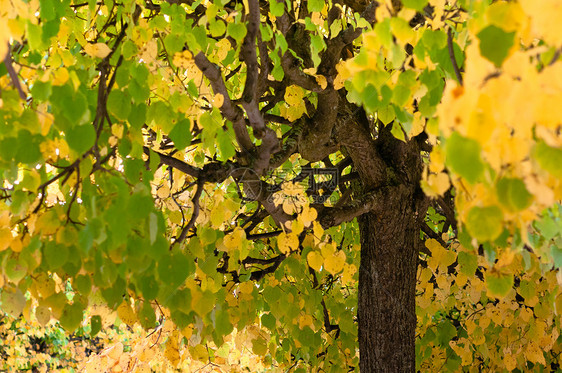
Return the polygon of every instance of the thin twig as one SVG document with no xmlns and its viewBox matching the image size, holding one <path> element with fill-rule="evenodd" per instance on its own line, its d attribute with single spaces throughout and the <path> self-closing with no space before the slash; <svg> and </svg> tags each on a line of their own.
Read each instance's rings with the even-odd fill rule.
<svg viewBox="0 0 562 373">
<path fill-rule="evenodd" d="M 449 27 L 447 33 L 447 42 L 449 55 L 455 74 L 458 81 L 461 86 L 463 85 L 463 81 L 461 73 L 458 65 L 457 64 L 454 52 L 452 35 L 452 31 L 451 27 Z"/>
</svg>

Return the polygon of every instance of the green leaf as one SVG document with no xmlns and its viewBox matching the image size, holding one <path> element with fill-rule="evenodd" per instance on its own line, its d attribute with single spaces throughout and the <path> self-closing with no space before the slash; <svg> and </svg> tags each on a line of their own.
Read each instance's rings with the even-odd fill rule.
<svg viewBox="0 0 562 373">
<path fill-rule="evenodd" d="M 233 330 L 234 326 L 230 320 L 227 310 L 221 310 L 216 312 L 215 317 L 215 326 L 216 332 L 222 336 L 224 336 L 230 334 Z"/>
<path fill-rule="evenodd" d="M 75 331 L 80 325 L 82 321 L 83 317 L 84 305 L 74 300 L 74 303 L 65 305 L 61 316 L 59 320 L 62 327 L 71 333 Z"/>
<path fill-rule="evenodd" d="M 458 252 L 457 258 L 461 273 L 469 277 L 474 276 L 476 270 L 478 266 L 477 261 L 477 256 L 473 254 L 466 252 Z"/>
<path fill-rule="evenodd" d="M 421 12 L 426 5 L 428 4 L 428 0 L 403 0 L 402 2 L 403 6 L 407 8 L 414 9 Z"/>
<path fill-rule="evenodd" d="M 471 236 L 475 238 L 481 242 L 492 241 L 498 237 L 502 233 L 503 227 L 502 225 L 503 221 L 503 215 L 501 209 L 497 206 L 492 206 L 482 207 L 474 206 L 469 212 L 467 216 L 466 226 Z"/>
<path fill-rule="evenodd" d="M 153 123 L 160 127 L 163 130 L 168 133 L 173 129 L 176 115 L 169 105 L 161 101 L 158 101 L 151 104 L 148 110 L 147 117 L 147 123 L 149 124 Z"/>
<path fill-rule="evenodd" d="M 555 245 L 551 245 L 551 254 L 556 268 L 561 268 L 562 266 L 562 248 L 560 248 Z"/>
<path fill-rule="evenodd" d="M 269 329 L 269 330 L 274 331 L 276 330 L 276 318 L 271 314 L 270 313 L 262 315 L 261 320 L 262 325 Z"/>
<path fill-rule="evenodd" d="M 225 161 L 233 157 L 236 153 L 234 146 L 234 141 L 233 134 L 228 131 L 218 130 L 216 138 L 217 144 L 221 155 L 221 159 Z"/>
<path fill-rule="evenodd" d="M 49 241 L 51 242 L 46 243 L 44 247 L 44 258 L 49 266 L 51 270 L 56 269 L 64 265 L 68 259 L 69 255 L 69 248 L 63 245 L 57 244 L 53 241 Z"/>
<path fill-rule="evenodd" d="M 401 124 L 397 122 L 393 122 L 392 125 L 391 133 L 392 133 L 394 137 L 402 141 L 405 141 L 405 136 L 404 131 L 402 128 Z"/>
<path fill-rule="evenodd" d="M 450 169 L 459 175 L 465 178 L 469 183 L 474 184 L 480 178 L 484 171 L 484 164 L 480 156 L 481 151 L 479 143 L 475 140 L 465 138 L 455 132 L 454 132 L 446 142 L 446 162 Z"/>
<path fill-rule="evenodd" d="M 101 332 L 102 324 L 101 316 L 99 316 L 99 315 L 95 315 L 91 317 L 90 322 L 90 337 L 94 337 L 100 330 Z"/>
<path fill-rule="evenodd" d="M 33 83 L 33 87 L 31 89 L 31 94 L 35 103 L 36 99 L 38 101 L 46 101 L 49 97 L 51 94 L 52 90 L 51 83 L 49 82 L 45 82 L 37 81 Z"/>
<path fill-rule="evenodd" d="M 92 283 L 91 279 L 89 275 L 80 275 L 75 278 L 73 282 L 73 286 L 77 292 L 78 292 L 83 295 L 87 296 L 90 292 L 92 287 Z"/>
<path fill-rule="evenodd" d="M 181 150 L 185 149 L 186 147 L 190 145 L 192 137 L 191 132 L 191 124 L 189 119 L 185 119 L 178 121 L 172 130 L 169 134 L 170 139 L 174 142 L 176 149 Z"/>
<path fill-rule="evenodd" d="M 378 110 L 377 113 L 377 118 L 385 125 L 386 125 L 393 121 L 396 117 L 395 112 L 393 106 L 389 105 L 384 108 Z"/>
<path fill-rule="evenodd" d="M 531 204 L 533 197 L 527 190 L 523 181 L 519 179 L 509 178 L 502 178 L 497 182 L 496 187 L 498 201 L 507 208 L 513 211 L 519 211 L 525 209 Z"/>
<path fill-rule="evenodd" d="M 438 330 L 437 337 L 438 341 L 441 346 L 448 346 L 449 342 L 453 337 L 457 335 L 457 331 L 453 324 L 450 321 L 446 320 L 438 325 L 437 326 L 437 332 Z"/>
<path fill-rule="evenodd" d="M 533 151 L 533 155 L 539 164 L 540 167 L 554 176 L 558 178 L 562 178 L 562 149 L 548 146 L 544 141 L 538 142 Z"/>
<path fill-rule="evenodd" d="M 18 162 L 29 164 L 33 164 L 41 160 L 42 156 L 40 150 L 39 143 L 42 138 L 38 135 L 33 135 L 27 130 L 19 130 L 18 135 L 17 144 L 19 145 L 17 152 L 14 159 Z"/>
<path fill-rule="evenodd" d="M 227 34 L 233 38 L 237 41 L 240 42 L 243 40 L 246 35 L 247 31 L 245 24 L 241 23 L 229 23 L 227 27 Z"/>
<path fill-rule="evenodd" d="M 500 67 L 508 55 L 510 49 L 514 43 L 515 32 L 507 32 L 493 25 L 489 25 L 478 33 L 477 36 L 480 42 L 479 45 L 481 55 L 496 65 L 496 67 Z"/>
<path fill-rule="evenodd" d="M 151 303 L 144 301 L 138 313 L 138 317 L 140 324 L 144 327 L 142 328 L 148 329 L 153 328 L 156 323 L 156 316 L 154 311 L 150 304 Z"/>
<path fill-rule="evenodd" d="M 155 299 L 158 293 L 159 288 L 158 283 L 153 276 L 146 275 L 142 277 L 138 282 L 138 286 L 145 300 L 149 301 Z"/>
<path fill-rule="evenodd" d="M 488 271 L 485 275 L 485 281 L 488 292 L 491 295 L 498 298 L 506 296 L 513 287 L 514 283 L 513 275 L 509 274 L 505 274 L 505 275 Z"/>
<path fill-rule="evenodd" d="M 177 252 L 172 254 L 163 256 L 158 263 L 158 273 L 160 281 L 167 286 L 172 288 L 176 288 L 184 282 L 187 277 L 195 271 L 195 265 L 192 260 L 189 260 L 182 252 Z"/>
<path fill-rule="evenodd" d="M 70 148 L 79 154 L 83 154 L 93 146 L 95 142 L 96 134 L 94 129 L 91 124 L 85 124 L 83 125 L 75 126 L 65 131 L 66 136 L 66 140 Z"/>
<path fill-rule="evenodd" d="M 325 1 L 323 0 L 308 0 L 307 5 L 309 13 L 310 12 L 321 12 L 325 4 Z"/>
<path fill-rule="evenodd" d="M 61 113 L 68 121 L 69 126 L 75 126 L 88 121 L 89 115 L 87 99 L 80 91 L 76 92 L 70 85 L 67 84 L 62 86 L 53 86 L 50 101 L 55 109 L 55 113 Z M 65 130 L 64 126 L 62 129 Z"/>
<path fill-rule="evenodd" d="M 225 23 L 221 20 L 217 20 L 213 22 L 210 22 L 209 27 L 210 32 L 213 37 L 218 37 L 224 35 L 226 28 Z"/>
<path fill-rule="evenodd" d="M 122 91 L 116 90 L 112 90 L 109 95 L 107 101 L 107 108 L 109 113 L 113 115 L 118 119 L 123 120 L 127 119 L 131 110 L 131 97 L 126 93 Z"/>
<path fill-rule="evenodd" d="M 269 0 L 269 3 L 270 11 L 275 17 L 279 17 L 283 15 L 284 13 L 285 3 L 284 1 L 274 0 Z"/>
</svg>

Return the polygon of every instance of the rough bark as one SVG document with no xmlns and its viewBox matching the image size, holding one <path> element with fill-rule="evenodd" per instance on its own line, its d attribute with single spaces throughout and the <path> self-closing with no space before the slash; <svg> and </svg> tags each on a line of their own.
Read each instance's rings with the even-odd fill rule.
<svg viewBox="0 0 562 373">
<path fill-rule="evenodd" d="M 362 215 L 358 220 L 361 238 L 361 259 L 359 276 L 358 312 L 360 359 L 360 372 L 415 372 L 415 331 L 416 327 L 415 306 L 415 291 L 417 258 L 418 254 L 415 243 L 417 232 L 412 189 L 401 186 L 389 189 L 384 196 L 384 209 Z"/>
</svg>

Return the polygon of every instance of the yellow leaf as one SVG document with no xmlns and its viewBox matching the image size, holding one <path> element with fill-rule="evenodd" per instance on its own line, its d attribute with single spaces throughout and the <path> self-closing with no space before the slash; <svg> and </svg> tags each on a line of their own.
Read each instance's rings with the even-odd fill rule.
<svg viewBox="0 0 562 373">
<path fill-rule="evenodd" d="M 158 189 L 157 194 L 158 197 L 163 199 L 169 197 L 170 193 L 170 189 L 168 185 L 166 184 L 164 184 Z"/>
<path fill-rule="evenodd" d="M 189 348 L 190 354 L 193 359 L 198 360 L 203 362 L 207 362 L 208 358 L 208 354 L 207 349 L 206 347 L 200 344 L 193 347 Z"/>
<path fill-rule="evenodd" d="M 10 40 L 11 34 L 10 30 L 6 21 L 7 21 L 4 17 L 0 17 L 0 60 L 2 60 L 3 61 L 6 56 L 8 52 L 8 44 Z"/>
<path fill-rule="evenodd" d="M 341 280 L 344 283 L 350 284 L 353 280 L 353 276 L 357 271 L 357 267 L 353 264 L 345 264 L 344 267 Z"/>
<path fill-rule="evenodd" d="M 6 250 L 10 245 L 13 239 L 12 233 L 11 232 L 9 228 L 0 228 L 0 251 Z"/>
<path fill-rule="evenodd" d="M 137 319 L 135 312 L 133 310 L 130 305 L 127 301 L 125 301 L 118 307 L 117 311 L 119 318 L 125 323 L 130 326 L 132 326 L 136 323 Z"/>
<path fill-rule="evenodd" d="M 325 269 L 329 272 L 334 275 L 338 273 L 343 269 L 345 262 L 346 257 L 344 252 L 342 251 L 338 251 L 337 253 L 328 257 L 325 257 L 324 264 Z"/>
<path fill-rule="evenodd" d="M 239 291 L 244 294 L 250 294 L 253 292 L 254 288 L 254 284 L 251 282 L 243 282 L 239 287 Z"/>
<path fill-rule="evenodd" d="M 307 254 L 307 261 L 310 267 L 317 271 L 321 269 L 324 259 L 319 253 L 315 251 L 312 251 Z"/>
<path fill-rule="evenodd" d="M 511 354 L 505 354 L 503 360 L 505 368 L 509 371 L 510 371 L 514 370 L 517 366 L 517 362 L 515 356 L 514 356 Z"/>
<path fill-rule="evenodd" d="M 449 176 L 445 173 L 441 172 L 437 174 L 429 174 L 427 182 L 432 193 L 427 193 L 435 196 L 441 196 L 449 189 L 450 185 Z"/>
<path fill-rule="evenodd" d="M 170 363 L 176 368 L 181 361 L 181 357 L 179 349 L 178 336 L 178 332 L 176 329 L 171 335 L 166 342 L 164 355 Z"/>
<path fill-rule="evenodd" d="M 223 241 L 226 248 L 230 250 L 233 250 L 237 248 L 241 248 L 242 246 L 242 242 L 246 235 L 244 230 L 242 228 L 238 227 L 236 228 L 235 228 L 233 232 L 226 236 L 225 236 Z"/>
<path fill-rule="evenodd" d="M 300 87 L 296 85 L 292 85 L 288 87 L 287 87 L 284 95 L 284 99 L 288 106 L 296 106 L 300 105 L 304 106 L 304 90 Z"/>
<path fill-rule="evenodd" d="M 327 81 L 325 76 L 321 75 L 316 75 L 315 78 L 316 78 L 316 82 L 319 84 L 322 89 L 326 89 L 327 85 Z"/>
<path fill-rule="evenodd" d="M 224 97 L 221 93 L 217 93 L 214 97 L 213 102 L 213 106 L 217 107 L 215 108 L 220 108 L 223 106 L 224 102 Z"/>
<path fill-rule="evenodd" d="M 293 233 L 288 233 L 282 232 L 279 236 L 277 241 L 279 249 L 282 253 L 287 254 L 294 250 L 297 250 L 299 245 L 299 241 L 297 235 Z"/>
<path fill-rule="evenodd" d="M 314 208 L 307 206 L 303 207 L 302 213 L 299 216 L 299 218 L 303 223 L 306 227 L 309 227 L 312 222 L 316 220 L 317 216 L 317 212 Z"/>
<path fill-rule="evenodd" d="M 84 47 L 84 51 L 89 55 L 93 57 L 100 58 L 104 58 L 108 56 L 111 52 L 111 49 L 104 43 L 97 43 L 93 44 L 86 44 Z"/>
</svg>

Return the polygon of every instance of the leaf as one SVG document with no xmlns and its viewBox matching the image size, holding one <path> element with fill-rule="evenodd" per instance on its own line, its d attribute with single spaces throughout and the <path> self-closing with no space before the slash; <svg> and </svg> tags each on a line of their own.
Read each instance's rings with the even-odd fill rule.
<svg viewBox="0 0 562 373">
<path fill-rule="evenodd" d="M 125 323 L 130 326 L 132 326 L 136 323 L 137 319 L 137 317 L 130 305 L 127 301 L 125 301 L 117 308 L 117 312 L 120 319 Z"/>
<path fill-rule="evenodd" d="M 538 142 L 533 151 L 533 155 L 536 160 L 541 168 L 550 173 L 555 177 L 562 178 L 562 167 L 559 166 L 562 164 L 562 149 L 548 146 L 544 141 Z"/>
<path fill-rule="evenodd" d="M 285 2 L 281 0 L 269 0 L 269 5 L 271 13 L 276 17 L 280 17 L 284 14 Z"/>
<path fill-rule="evenodd" d="M 428 0 L 403 0 L 402 3 L 404 7 L 417 10 L 418 11 L 423 11 L 424 7 L 428 4 Z"/>
<path fill-rule="evenodd" d="M 496 184 L 498 200 L 503 205 L 512 211 L 521 211 L 528 207 L 532 203 L 533 197 L 527 190 L 523 180 L 512 178 L 502 178 Z"/>
<path fill-rule="evenodd" d="M 74 332 L 80 325 L 83 319 L 83 315 L 84 307 L 81 303 L 75 301 L 73 304 L 67 304 L 63 309 L 62 315 L 59 319 L 60 323 L 63 328 L 69 332 Z"/>
<path fill-rule="evenodd" d="M 89 55 L 93 57 L 100 58 L 104 58 L 108 56 L 111 52 L 111 49 L 104 43 L 96 43 L 92 44 L 86 44 L 84 47 L 84 51 Z"/>
<path fill-rule="evenodd" d="M 240 42 L 243 40 L 246 35 L 247 31 L 245 24 L 241 23 L 229 23 L 227 27 L 227 34 L 233 38 L 237 41 Z"/>
<path fill-rule="evenodd" d="M 474 275 L 476 270 L 478 266 L 477 261 L 477 257 L 470 253 L 462 251 L 458 253 L 458 263 L 460 267 L 460 272 L 470 277 Z"/>
<path fill-rule="evenodd" d="M 316 251 L 312 251 L 307 254 L 307 261 L 310 267 L 312 268 L 316 271 L 320 271 L 321 268 L 324 261 L 323 257 L 317 252 Z"/>
<path fill-rule="evenodd" d="M 296 234 L 283 232 L 278 236 L 277 243 L 280 251 L 284 254 L 288 254 L 292 251 L 297 250 L 297 249 L 299 245 L 299 240 Z"/>
<path fill-rule="evenodd" d="M 513 275 L 507 274 L 503 275 L 498 273 L 488 272 L 485 275 L 485 281 L 487 290 L 489 295 L 499 298 L 506 296 L 513 287 L 514 282 Z"/>
<path fill-rule="evenodd" d="M 107 108 L 109 112 L 117 118 L 121 120 L 126 120 L 130 113 L 132 105 L 131 103 L 132 101 L 130 96 L 126 93 L 122 91 L 113 89 L 110 93 L 107 100 Z"/>
<path fill-rule="evenodd" d="M 90 337 L 94 337 L 100 330 L 101 332 L 102 325 L 102 321 L 100 316 L 99 315 L 95 315 L 91 317 L 90 322 Z"/>
<path fill-rule="evenodd" d="M 326 270 L 330 273 L 334 275 L 342 271 L 345 263 L 346 256 L 343 251 L 339 250 L 333 255 L 328 256 L 324 258 L 324 266 Z"/>
<path fill-rule="evenodd" d="M 38 306 L 35 310 L 35 316 L 40 325 L 44 327 L 50 321 L 51 317 L 51 312 L 48 307 L 42 306 Z"/>
<path fill-rule="evenodd" d="M 26 299 L 22 292 L 18 288 L 14 291 L 10 291 L 7 289 L 3 289 L 0 299 L 2 303 L 1 307 L 3 311 L 9 314 L 15 318 L 18 318 L 22 312 L 24 308 L 26 303 Z"/>
<path fill-rule="evenodd" d="M 190 260 L 181 252 L 176 252 L 169 255 L 164 255 L 158 263 L 158 273 L 160 281 L 166 286 L 174 289 L 184 282 L 187 277 L 195 271 L 195 264 Z"/>
<path fill-rule="evenodd" d="M 462 137 L 462 136 L 455 132 L 447 139 L 446 148 L 446 164 L 457 174 L 465 178 L 469 183 L 474 184 L 480 178 L 484 171 L 484 165 L 480 155 L 481 149 L 479 143 L 474 140 Z"/>
<path fill-rule="evenodd" d="M 503 229 L 503 215 L 501 209 L 496 206 L 479 207 L 475 206 L 468 213 L 466 221 L 466 226 L 471 236 L 477 239 L 481 242 L 492 241 L 499 237 Z"/>
<path fill-rule="evenodd" d="M 502 63 L 508 56 L 510 48 L 512 47 L 514 42 L 515 32 L 507 32 L 493 25 L 489 25 L 478 33 L 477 36 L 479 40 L 479 46 L 481 55 L 496 65 L 496 67 L 501 67 Z"/>
<path fill-rule="evenodd" d="M 66 140 L 70 148 L 79 154 L 83 154 L 93 146 L 95 142 L 96 136 L 95 130 L 91 124 L 86 124 L 82 125 L 76 126 L 66 131 L 65 132 L 66 136 Z"/>
</svg>

